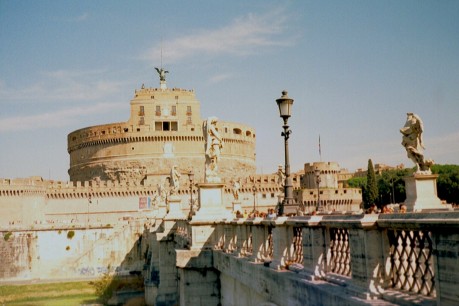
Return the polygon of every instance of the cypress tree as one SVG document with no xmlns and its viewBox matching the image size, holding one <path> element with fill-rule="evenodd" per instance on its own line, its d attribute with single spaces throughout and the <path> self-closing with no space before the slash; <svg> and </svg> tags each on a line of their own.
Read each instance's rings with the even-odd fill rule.
<svg viewBox="0 0 459 306">
<path fill-rule="evenodd" d="M 373 164 L 371 159 L 368 160 L 367 179 L 367 183 L 366 187 L 364 191 L 364 208 L 367 209 L 373 204 L 376 204 L 378 197 L 379 191 L 378 193 L 378 188 L 375 174 Z"/>
</svg>

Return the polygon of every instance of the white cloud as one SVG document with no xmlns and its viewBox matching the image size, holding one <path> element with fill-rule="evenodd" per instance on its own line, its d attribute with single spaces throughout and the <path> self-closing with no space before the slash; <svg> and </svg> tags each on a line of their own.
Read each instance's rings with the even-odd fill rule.
<svg viewBox="0 0 459 306">
<path fill-rule="evenodd" d="M 105 71 L 101 70 L 76 71 L 66 70 L 58 70 L 56 71 L 47 71 L 41 73 L 40 80 L 35 83 L 28 85 L 23 84 L 19 87 L 15 88 L 7 86 L 5 82 L 0 82 L 0 101 L 18 101 L 23 102 L 40 100 L 50 102 L 57 101 L 61 102 L 70 101 L 87 101 L 100 99 L 118 92 L 122 84 L 121 82 L 103 80 L 102 78 Z"/>
<path fill-rule="evenodd" d="M 74 18 L 76 19 L 73 19 L 77 22 L 81 22 L 87 20 L 89 18 L 89 14 L 88 12 L 84 12 L 84 13 Z"/>
<path fill-rule="evenodd" d="M 0 133 L 5 132 L 23 130 L 35 130 L 41 128 L 61 127 L 70 125 L 75 122 L 79 121 L 79 118 L 90 115 L 103 113 L 110 109 L 111 111 L 125 108 L 125 103 L 100 103 L 89 106 L 83 106 L 60 110 L 53 112 L 48 112 L 40 114 L 23 116 L 19 116 L 0 119 Z"/>
<path fill-rule="evenodd" d="M 291 45 L 293 44 L 292 37 L 285 37 L 280 35 L 285 33 L 287 17 L 283 14 L 283 10 L 275 10 L 263 15 L 250 14 L 240 18 L 235 19 L 231 24 L 217 29 L 209 30 L 202 30 L 189 35 L 162 42 L 164 59 L 170 63 L 198 55 L 210 56 L 223 55 L 244 56 L 260 52 L 260 48 Z M 150 62 L 157 62 L 161 55 L 161 46 L 154 46 L 140 57 Z"/>
<path fill-rule="evenodd" d="M 209 82 L 212 84 L 219 83 L 221 82 L 229 79 L 233 77 L 232 76 L 231 74 L 219 74 L 210 77 Z"/>
</svg>

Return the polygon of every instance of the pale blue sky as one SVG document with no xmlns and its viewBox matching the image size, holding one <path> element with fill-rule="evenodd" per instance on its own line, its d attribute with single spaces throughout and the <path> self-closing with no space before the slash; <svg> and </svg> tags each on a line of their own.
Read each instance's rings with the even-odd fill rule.
<svg viewBox="0 0 459 306">
<path fill-rule="evenodd" d="M 0 178 L 12 178 L 36 175 L 51 179 L 68 180 L 69 157 L 66 150 L 67 134 L 77 129 L 93 125 L 126 121 L 129 115 L 129 101 L 139 86 L 157 87 L 159 82 L 154 67 L 161 64 L 160 50 L 163 49 L 163 65 L 168 71 L 168 86 L 195 90 L 201 105 L 203 118 L 214 115 L 224 120 L 249 124 L 257 130 L 257 164 L 259 172 L 270 173 L 284 162 L 282 130 L 276 102 L 285 88 L 295 100 L 290 125 L 293 132 L 290 139 L 291 171 L 301 170 L 304 163 L 319 161 L 318 140 L 320 133 L 323 161 L 334 161 L 351 170 L 366 168 L 369 157 L 376 163 L 412 165 L 401 145 L 400 127 L 404 124 L 407 112 L 417 113 L 424 121 L 425 155 L 439 163 L 459 163 L 459 0 L 429 1 L 370 1 L 104 1 L 0 1 Z"/>
</svg>

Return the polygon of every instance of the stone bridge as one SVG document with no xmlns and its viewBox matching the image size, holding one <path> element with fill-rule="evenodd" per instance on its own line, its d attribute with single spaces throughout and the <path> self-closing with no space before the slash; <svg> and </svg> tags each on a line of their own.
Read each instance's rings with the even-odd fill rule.
<svg viewBox="0 0 459 306">
<path fill-rule="evenodd" d="M 148 245 L 147 263 L 144 268 L 146 288 L 145 293 L 147 305 L 365 305 L 459 305 L 459 212 L 443 212 L 395 214 L 345 214 L 266 219 L 235 219 L 231 221 L 193 220 L 166 217 L 151 228 L 143 239 Z"/>
</svg>

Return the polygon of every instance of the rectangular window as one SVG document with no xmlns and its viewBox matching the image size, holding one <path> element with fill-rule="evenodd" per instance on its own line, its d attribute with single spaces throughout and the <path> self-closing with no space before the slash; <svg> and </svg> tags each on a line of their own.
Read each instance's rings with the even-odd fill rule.
<svg viewBox="0 0 459 306">
<path fill-rule="evenodd" d="M 171 122 L 171 131 L 178 131 L 178 126 L 177 122 Z"/>
<path fill-rule="evenodd" d="M 139 125 L 144 125 L 144 117 L 140 117 L 139 120 Z"/>
<path fill-rule="evenodd" d="M 187 113 L 186 114 L 187 116 L 191 116 L 192 114 L 192 110 L 191 106 L 187 106 Z"/>
<path fill-rule="evenodd" d="M 155 131 L 162 131 L 162 122 L 155 122 Z"/>
<path fill-rule="evenodd" d="M 161 130 L 166 131 L 170 131 L 170 122 L 163 122 L 162 125 L 163 129 Z"/>
<path fill-rule="evenodd" d="M 156 116 L 161 116 L 161 108 L 158 104 L 156 107 Z"/>
<path fill-rule="evenodd" d="M 171 110 L 171 114 L 172 116 L 176 116 L 176 107 L 177 106 L 173 105 Z"/>
<path fill-rule="evenodd" d="M 192 124 L 192 118 L 193 117 L 189 116 L 188 115 L 186 123 L 188 124 Z"/>
<path fill-rule="evenodd" d="M 140 116 L 144 116 L 145 115 L 144 110 L 144 106 L 140 106 L 139 115 Z"/>
</svg>

